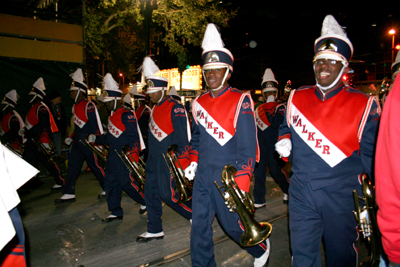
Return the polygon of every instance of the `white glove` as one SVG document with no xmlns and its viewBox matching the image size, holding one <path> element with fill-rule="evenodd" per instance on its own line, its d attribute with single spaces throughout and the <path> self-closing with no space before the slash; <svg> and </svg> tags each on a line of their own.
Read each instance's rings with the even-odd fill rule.
<svg viewBox="0 0 400 267">
<path fill-rule="evenodd" d="M 281 157 L 287 157 L 290 155 L 292 147 L 291 140 L 287 138 L 285 138 L 279 141 L 275 144 L 275 149 L 280 156 Z"/>
<path fill-rule="evenodd" d="M 71 146 L 72 140 L 73 142 L 72 138 L 69 137 L 65 139 L 65 144 L 69 146 L 70 144 Z"/>
<path fill-rule="evenodd" d="M 199 165 L 195 162 L 191 162 L 191 164 L 184 170 L 185 174 L 185 177 L 190 181 L 192 181 L 194 179 L 196 170 L 197 170 L 197 165 Z"/>
<path fill-rule="evenodd" d="M 51 149 L 49 143 L 43 143 L 44 147 L 49 150 Z"/>
<path fill-rule="evenodd" d="M 22 136 L 24 134 L 25 130 L 25 128 L 23 128 L 18 131 L 19 136 Z"/>
<path fill-rule="evenodd" d="M 96 139 L 96 135 L 90 134 L 89 133 L 88 139 L 89 143 L 94 143 Z"/>
</svg>

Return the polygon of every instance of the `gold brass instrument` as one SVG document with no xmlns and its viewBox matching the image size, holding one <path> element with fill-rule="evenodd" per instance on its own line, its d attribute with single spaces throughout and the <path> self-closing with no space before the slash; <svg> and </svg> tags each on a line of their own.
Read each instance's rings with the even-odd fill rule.
<svg viewBox="0 0 400 267">
<path fill-rule="evenodd" d="M 193 182 L 194 180 L 190 181 L 185 177 L 184 172 L 177 158 L 179 155 L 178 150 L 178 146 L 175 144 L 169 147 L 166 154 L 163 154 L 163 156 L 169 169 L 171 174 L 175 180 L 176 184 L 176 188 L 179 194 L 178 204 L 189 200 L 192 198 Z"/>
<path fill-rule="evenodd" d="M 377 207 L 375 201 L 374 188 L 371 183 L 369 179 L 367 174 L 363 174 L 361 178 L 362 178 L 362 185 L 363 197 L 358 196 L 357 190 L 353 190 L 353 194 L 355 205 L 355 211 L 353 211 L 359 228 L 359 232 L 361 232 L 363 237 L 369 245 L 369 255 L 359 266 L 365 266 L 372 267 L 379 266 L 380 258 L 382 247 L 380 235 L 377 223 L 376 215 Z M 365 203 L 363 207 L 360 207 L 360 200 L 363 200 Z"/>
<path fill-rule="evenodd" d="M 55 146 L 51 141 L 50 139 L 49 146 L 50 144 L 50 149 L 44 146 L 44 144 L 36 137 L 32 137 L 31 139 L 36 147 L 37 151 L 43 155 L 46 159 L 49 164 L 51 164 L 55 162 L 55 158 L 54 157 L 56 151 L 55 150 Z"/>
<path fill-rule="evenodd" d="M 119 154 L 117 150 L 114 150 L 117 154 L 129 171 L 131 173 L 134 175 L 138 184 L 139 189 L 137 190 L 140 192 L 144 191 L 145 179 L 146 178 L 145 173 L 145 164 L 143 160 L 139 157 L 139 162 L 136 161 L 129 152 L 129 146 L 125 145 L 122 150 L 122 155 Z"/>
<path fill-rule="evenodd" d="M 240 236 L 240 245 L 247 247 L 256 245 L 266 240 L 271 233 L 272 229 L 272 225 L 267 222 L 258 223 L 254 218 L 254 204 L 248 193 L 242 193 L 235 180 L 234 177 L 236 173 L 236 168 L 231 165 L 226 165 L 222 171 L 221 180 L 223 185 L 219 186 L 217 182 L 214 182 L 224 199 L 229 211 L 238 213 L 245 229 L 244 233 Z M 223 187 L 225 188 L 224 192 L 220 189 Z"/>
<path fill-rule="evenodd" d="M 84 141 L 80 140 L 79 141 L 84 145 L 91 151 L 99 157 L 103 162 L 105 164 L 107 160 L 106 158 L 107 156 L 106 150 L 103 145 L 103 150 L 101 150 L 94 146 L 88 141 L 88 136 L 90 135 L 87 135 Z"/>
</svg>

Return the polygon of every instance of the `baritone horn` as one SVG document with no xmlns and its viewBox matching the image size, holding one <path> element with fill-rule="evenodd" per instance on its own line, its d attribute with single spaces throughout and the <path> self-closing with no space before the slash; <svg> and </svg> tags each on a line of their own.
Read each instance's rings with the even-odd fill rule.
<svg viewBox="0 0 400 267">
<path fill-rule="evenodd" d="M 171 174 L 175 180 L 176 184 L 176 188 L 179 194 L 178 204 L 189 200 L 192 198 L 193 182 L 194 180 L 190 181 L 185 177 L 184 172 L 177 158 L 179 155 L 178 150 L 178 146 L 175 144 L 169 147 L 166 154 L 163 154 L 163 156 L 169 169 Z"/>
<path fill-rule="evenodd" d="M 360 266 L 375 267 L 379 266 L 380 258 L 381 253 L 382 249 L 381 239 L 377 223 L 376 215 L 377 207 L 375 203 L 374 188 L 367 174 L 362 174 L 361 178 L 362 180 L 362 187 L 363 197 L 358 196 L 357 190 L 353 190 L 353 194 L 355 205 L 355 211 L 353 211 L 356 220 L 358 225 L 359 230 L 369 246 L 369 255 L 364 261 L 360 263 Z M 360 200 L 363 200 L 365 202 L 362 208 L 360 206 Z"/>
<path fill-rule="evenodd" d="M 35 137 L 30 138 L 36 147 L 37 151 L 43 155 L 46 159 L 49 164 L 51 164 L 55 163 L 54 155 L 55 153 L 55 147 L 51 140 L 49 140 L 49 144 L 50 148 L 48 148 L 41 142 L 39 138 Z"/>
<path fill-rule="evenodd" d="M 136 161 L 130 153 L 129 150 L 129 146 L 125 145 L 122 150 L 122 155 L 119 154 L 117 150 L 114 150 L 117 154 L 129 171 L 131 173 L 134 175 L 138 184 L 138 191 L 140 192 L 144 191 L 145 181 L 146 177 L 145 172 L 145 164 L 143 160 L 139 157 L 139 162 Z"/>
<path fill-rule="evenodd" d="M 236 168 L 231 165 L 225 165 L 221 176 L 222 186 L 219 186 L 215 180 L 214 182 L 224 199 L 229 211 L 233 212 L 237 212 L 245 229 L 240 238 L 240 245 L 247 247 L 256 245 L 266 240 L 271 233 L 272 229 L 272 225 L 267 222 L 258 223 L 254 218 L 254 204 L 247 192 L 242 193 L 235 180 Z M 220 189 L 224 187 L 224 192 Z"/>
</svg>

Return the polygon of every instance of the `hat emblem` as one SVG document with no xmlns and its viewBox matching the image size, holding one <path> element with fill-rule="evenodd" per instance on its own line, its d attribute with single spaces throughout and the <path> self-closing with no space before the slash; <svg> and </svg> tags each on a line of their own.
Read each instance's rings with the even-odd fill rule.
<svg viewBox="0 0 400 267">
<path fill-rule="evenodd" d="M 326 39 L 328 40 L 323 41 L 318 49 L 318 51 L 324 51 L 328 50 L 331 51 L 338 52 L 338 47 L 334 40 L 330 39 Z"/>
<path fill-rule="evenodd" d="M 149 88 L 154 87 L 154 82 L 151 80 L 147 80 L 147 83 L 148 87 L 151 87 Z"/>
<path fill-rule="evenodd" d="M 205 63 L 217 62 L 221 62 L 220 61 L 219 55 L 215 52 L 213 51 L 209 53 L 206 56 Z"/>
</svg>

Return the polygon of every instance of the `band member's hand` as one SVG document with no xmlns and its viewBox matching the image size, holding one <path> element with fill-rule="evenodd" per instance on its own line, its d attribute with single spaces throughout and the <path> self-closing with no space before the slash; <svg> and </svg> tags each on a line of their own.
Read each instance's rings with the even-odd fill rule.
<svg viewBox="0 0 400 267">
<path fill-rule="evenodd" d="M 19 136 L 22 136 L 24 134 L 25 130 L 25 128 L 23 128 L 18 131 Z"/>
<path fill-rule="evenodd" d="M 89 143 L 94 143 L 96 139 L 96 135 L 90 134 L 89 133 L 88 139 Z"/>
<path fill-rule="evenodd" d="M 275 149 L 280 156 L 285 158 L 289 157 L 289 156 L 291 152 L 292 146 L 291 140 L 287 138 L 285 138 L 279 141 L 275 144 Z"/>
<path fill-rule="evenodd" d="M 65 139 L 65 144 L 69 146 L 70 144 L 71 146 L 72 140 L 73 142 L 72 138 L 69 137 Z"/>
<path fill-rule="evenodd" d="M 196 170 L 197 170 L 197 165 L 198 165 L 197 163 L 193 161 L 185 170 L 184 173 L 185 171 L 185 177 L 190 181 L 192 181 L 194 179 Z"/>
</svg>

